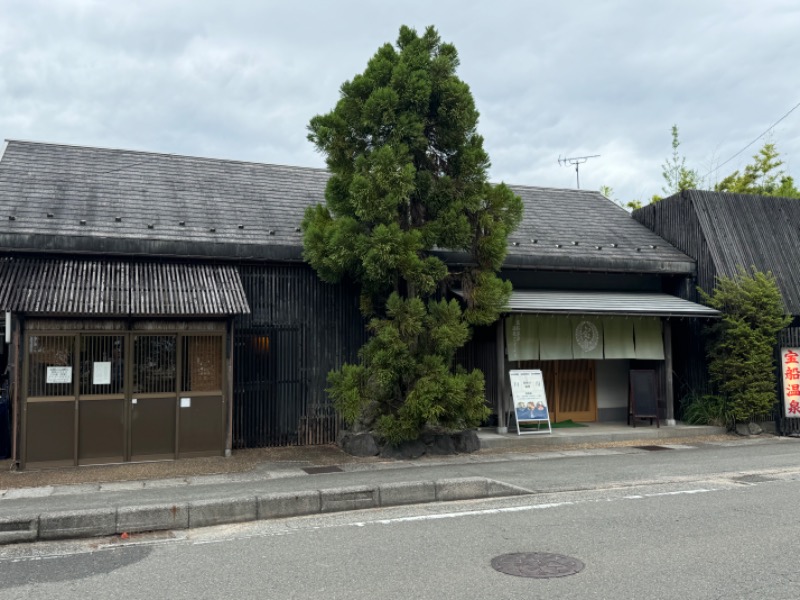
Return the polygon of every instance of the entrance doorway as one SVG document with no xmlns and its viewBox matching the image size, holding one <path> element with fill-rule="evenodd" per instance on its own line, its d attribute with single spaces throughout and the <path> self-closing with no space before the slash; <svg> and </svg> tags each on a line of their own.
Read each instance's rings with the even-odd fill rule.
<svg viewBox="0 0 800 600">
<path fill-rule="evenodd" d="M 553 422 L 560 422 L 570 420 L 581 422 L 593 422 L 597 420 L 597 409 L 595 375 L 595 361 L 589 360 L 566 360 L 562 361 L 520 361 L 520 369 L 538 369 L 542 371 L 546 394 Z"/>
<path fill-rule="evenodd" d="M 224 453 L 225 395 L 224 333 L 202 332 L 32 332 L 26 335 L 23 444 L 23 465 L 50 466 L 172 459 L 183 456 L 215 455 Z"/>
</svg>

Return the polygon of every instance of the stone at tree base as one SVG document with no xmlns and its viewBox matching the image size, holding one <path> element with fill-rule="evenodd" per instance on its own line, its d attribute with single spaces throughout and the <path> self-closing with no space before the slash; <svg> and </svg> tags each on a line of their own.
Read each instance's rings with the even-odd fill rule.
<svg viewBox="0 0 800 600">
<path fill-rule="evenodd" d="M 452 455 L 457 453 L 455 443 L 451 435 L 443 434 L 434 434 L 430 442 L 426 444 L 427 448 L 426 451 L 428 455 Z"/>
<path fill-rule="evenodd" d="M 759 435 L 764 431 L 759 424 L 753 423 L 737 423 L 736 428 L 736 434 L 744 436 Z"/>
<path fill-rule="evenodd" d="M 423 456 L 426 452 L 426 445 L 420 440 L 415 440 L 398 443 L 400 444 L 386 444 L 381 451 L 381 456 L 386 458 L 403 459 L 415 459 Z"/>
<path fill-rule="evenodd" d="M 476 431 L 472 430 L 465 430 L 465 431 L 452 435 L 457 452 L 462 453 L 472 453 L 480 450 L 480 439 L 479 439 Z"/>
<path fill-rule="evenodd" d="M 392 444 L 387 443 L 381 448 L 380 452 L 380 456 L 383 458 L 397 459 L 398 460 L 403 459 L 402 453 L 399 447 Z"/>
<path fill-rule="evenodd" d="M 378 455 L 379 448 L 372 434 L 368 433 L 360 433 L 358 434 L 352 434 L 344 436 L 342 440 L 342 449 L 347 453 L 354 456 L 360 456 L 365 457 Z"/>
<path fill-rule="evenodd" d="M 426 451 L 426 445 L 420 440 L 411 440 L 413 441 L 402 442 L 399 446 L 403 458 L 408 459 L 415 459 L 424 455 Z"/>
</svg>

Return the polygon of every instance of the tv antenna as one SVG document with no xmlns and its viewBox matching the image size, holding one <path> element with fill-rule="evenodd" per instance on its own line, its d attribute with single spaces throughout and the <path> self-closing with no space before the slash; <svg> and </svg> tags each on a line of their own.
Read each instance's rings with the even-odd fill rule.
<svg viewBox="0 0 800 600">
<path fill-rule="evenodd" d="M 579 170 L 579 166 L 584 163 L 591 158 L 599 157 L 601 155 L 593 155 L 574 157 L 566 157 L 562 158 L 559 154 L 558 162 L 560 166 L 575 165 L 577 189 L 580 189 Z"/>
</svg>

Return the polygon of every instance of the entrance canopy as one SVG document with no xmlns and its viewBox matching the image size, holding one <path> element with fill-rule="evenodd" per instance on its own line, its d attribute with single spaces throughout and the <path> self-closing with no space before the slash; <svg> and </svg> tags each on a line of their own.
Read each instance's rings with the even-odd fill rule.
<svg viewBox="0 0 800 600">
<path fill-rule="evenodd" d="M 639 316 L 664 317 L 719 317 L 720 313 L 714 309 L 670 295 L 661 293 L 648 293 L 599 291 L 514 290 L 507 306 L 507 312 L 514 313 L 547 314 Z"/>
<path fill-rule="evenodd" d="M 250 312 L 239 274 L 235 266 L 187 263 L 143 262 L 127 260 L 92 260 L 8 257 L 0 259 L 0 310 L 23 313 L 80 316 L 223 316 Z"/>
<path fill-rule="evenodd" d="M 610 359 L 664 360 L 662 317 L 718 317 L 720 313 L 713 309 L 666 294 L 600 291 L 514 290 L 505 310 L 510 314 L 504 319 L 507 356 L 512 361 L 543 360 Z"/>
</svg>

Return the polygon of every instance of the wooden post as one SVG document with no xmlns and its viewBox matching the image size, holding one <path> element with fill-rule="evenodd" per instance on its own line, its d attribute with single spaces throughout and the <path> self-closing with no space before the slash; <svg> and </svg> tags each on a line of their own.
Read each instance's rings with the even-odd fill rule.
<svg viewBox="0 0 800 600">
<path fill-rule="evenodd" d="M 232 317 L 228 321 L 226 347 L 228 349 L 226 362 L 227 374 L 225 385 L 225 395 L 227 395 L 227 422 L 225 442 L 224 456 L 230 457 L 232 453 L 233 419 L 233 369 L 234 351 L 235 347 L 234 342 L 234 322 Z"/>
<path fill-rule="evenodd" d="M 675 426 L 676 422 L 674 414 L 674 397 L 673 374 L 672 345 L 672 340 L 671 323 L 669 319 L 664 319 L 664 336 L 665 376 L 665 424 L 668 426 Z"/>
<path fill-rule="evenodd" d="M 505 378 L 504 328 L 504 316 L 497 320 L 496 331 L 497 379 L 497 404 L 496 408 L 498 419 L 497 434 L 506 434 L 508 431 L 506 409 Z"/>
<path fill-rule="evenodd" d="M 22 358 L 20 354 L 20 337 L 21 333 L 17 318 L 12 317 L 11 324 L 11 342 L 9 348 L 10 384 L 10 396 L 12 415 L 12 468 L 19 469 L 21 462 L 21 450 L 20 433 L 21 423 L 20 412 L 21 408 L 20 395 L 20 388 L 22 373 Z"/>
</svg>

